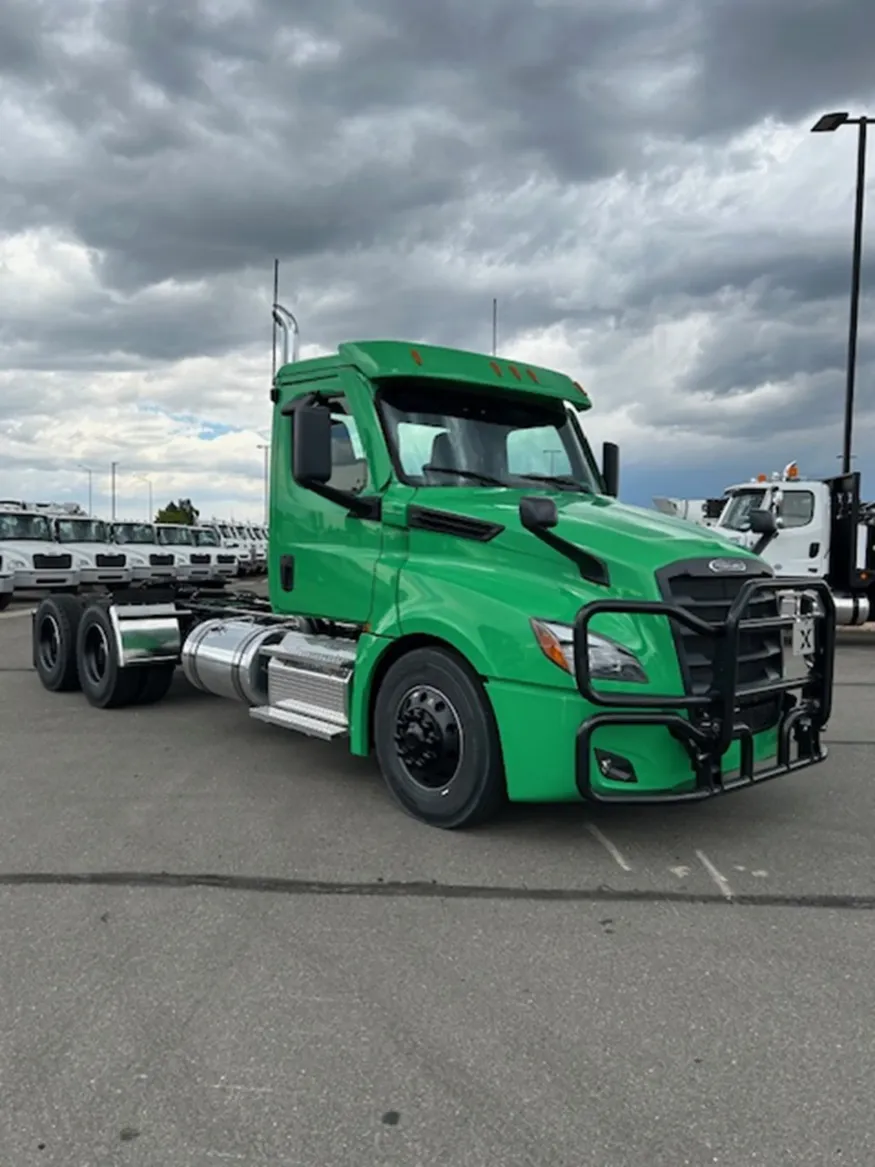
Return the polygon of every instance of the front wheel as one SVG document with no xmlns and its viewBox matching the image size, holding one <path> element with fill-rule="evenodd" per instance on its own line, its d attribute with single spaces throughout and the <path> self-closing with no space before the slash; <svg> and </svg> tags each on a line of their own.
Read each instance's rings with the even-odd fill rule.
<svg viewBox="0 0 875 1167">
<path fill-rule="evenodd" d="M 0 613 L 6 609 L 11 605 L 13 598 L 13 592 L 4 592 L 0 594 Z"/>
<path fill-rule="evenodd" d="M 492 712 L 482 685 L 464 664 L 443 649 L 417 649 L 391 664 L 380 686 L 375 703 L 375 747 L 381 771 L 392 796 L 411 815 L 432 826 L 454 829 L 480 824 L 494 817 L 505 803 L 506 787 L 499 740 Z"/>
</svg>

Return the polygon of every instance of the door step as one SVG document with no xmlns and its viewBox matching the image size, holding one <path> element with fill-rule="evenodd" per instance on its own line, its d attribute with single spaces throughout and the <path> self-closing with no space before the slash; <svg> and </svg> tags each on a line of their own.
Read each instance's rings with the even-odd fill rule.
<svg viewBox="0 0 875 1167">
<path fill-rule="evenodd" d="M 344 735 L 347 731 L 347 725 L 325 720 L 319 715 L 320 711 L 316 710 L 309 716 L 300 709 L 292 709 L 276 706 L 263 706 L 250 708 L 250 715 L 255 719 L 284 728 L 295 730 L 308 736 L 328 741 Z"/>
<path fill-rule="evenodd" d="M 356 655 L 356 642 L 349 640 L 317 636 L 299 631 L 289 631 L 278 644 L 266 646 L 261 652 L 268 658 L 267 671 L 268 703 L 249 711 L 255 718 L 325 740 L 331 740 L 348 732 L 349 724 L 348 694 Z"/>
</svg>

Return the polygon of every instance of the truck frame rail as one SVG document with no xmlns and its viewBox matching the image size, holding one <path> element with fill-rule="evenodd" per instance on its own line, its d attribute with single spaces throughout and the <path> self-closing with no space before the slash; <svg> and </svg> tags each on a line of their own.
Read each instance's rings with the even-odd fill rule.
<svg viewBox="0 0 875 1167">
<path fill-rule="evenodd" d="M 706 622 L 680 605 L 664 601 L 600 600 L 581 607 L 574 621 L 575 680 L 584 700 L 607 711 L 593 714 L 580 725 L 577 734 L 577 785 L 581 796 L 590 801 L 613 803 L 650 803 L 698 801 L 766 781 L 825 760 L 827 752 L 820 735 L 831 713 L 836 631 L 836 608 L 830 589 L 823 579 L 751 578 L 741 588 L 723 622 Z M 589 624 L 600 613 L 661 616 L 710 640 L 715 646 L 712 686 L 706 694 L 667 695 L 596 690 L 589 671 Z M 693 789 L 650 794 L 637 791 L 608 793 L 595 789 L 591 776 L 593 736 L 604 726 L 663 726 L 682 744 L 689 756 L 695 782 Z M 790 629 L 804 621 L 811 638 L 810 651 L 804 653 L 805 675 L 751 686 L 739 686 L 738 661 L 742 633 L 754 629 Z M 780 700 L 777 761 L 772 765 L 756 770 L 753 729 L 744 720 L 744 707 L 769 698 Z M 796 614 L 752 619 L 745 616 L 752 600 L 763 593 L 796 594 Z M 735 740 L 740 743 L 739 775 L 728 780 L 723 773 L 723 757 Z"/>
</svg>

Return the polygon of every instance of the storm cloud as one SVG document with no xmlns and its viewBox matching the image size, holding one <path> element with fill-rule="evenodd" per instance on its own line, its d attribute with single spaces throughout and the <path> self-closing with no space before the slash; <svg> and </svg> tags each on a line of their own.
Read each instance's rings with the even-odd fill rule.
<svg viewBox="0 0 875 1167">
<path fill-rule="evenodd" d="M 715 492 L 729 480 L 803 456 L 817 473 L 832 471 L 838 450 L 846 351 L 854 134 L 811 137 L 810 123 L 828 108 L 875 112 L 875 74 L 865 36 L 870 0 L 432 0 L 186 0 L 5 0 L 0 15 L 0 493 L 81 498 L 83 470 L 120 461 L 131 507 L 143 505 L 139 474 L 153 479 L 156 498 L 183 492 L 214 506 L 259 513 L 270 354 L 269 294 L 273 257 L 281 259 L 283 296 L 300 318 L 306 354 L 354 337 L 393 335 L 484 349 L 491 343 L 491 297 L 499 298 L 501 352 L 566 368 L 593 391 L 592 437 L 618 437 L 638 492 L 684 493 L 683 467 L 710 468 Z M 860 338 L 858 462 L 873 470 L 875 327 L 865 306 Z M 202 441 L 203 422 L 218 422 L 227 433 Z"/>
</svg>

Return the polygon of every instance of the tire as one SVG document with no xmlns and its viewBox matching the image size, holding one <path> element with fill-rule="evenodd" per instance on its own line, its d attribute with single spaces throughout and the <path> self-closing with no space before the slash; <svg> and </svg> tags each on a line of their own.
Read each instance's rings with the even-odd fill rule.
<svg viewBox="0 0 875 1167">
<path fill-rule="evenodd" d="M 496 816 L 506 800 L 506 786 L 497 727 L 482 685 L 466 666 L 442 649 L 424 648 L 412 651 L 390 665 L 377 694 L 374 710 L 374 733 L 377 758 L 390 794 L 407 813 L 430 825 L 446 829 L 458 829 L 483 823 Z"/>
<path fill-rule="evenodd" d="M 0 612 L 6 610 L 11 605 L 13 598 L 13 592 L 0 593 Z"/>
<path fill-rule="evenodd" d="M 77 597 L 66 595 L 49 595 L 41 600 L 34 614 L 32 636 L 33 665 L 44 688 L 53 692 L 73 692 L 80 688 L 78 672 L 77 633 L 83 610 L 83 602 Z"/>
<path fill-rule="evenodd" d="M 138 668 L 136 671 L 140 674 L 138 678 L 139 686 L 137 695 L 132 702 L 137 705 L 148 705 L 156 703 L 166 697 L 174 678 L 176 665 L 172 663 L 166 664 L 162 663 Z"/>
<path fill-rule="evenodd" d="M 89 704 L 97 708 L 122 708 L 136 700 L 142 681 L 137 668 L 125 669 L 120 666 L 112 627 L 106 608 L 99 604 L 89 604 L 83 611 L 79 624 L 76 643 L 76 655 L 81 688 Z"/>
</svg>

